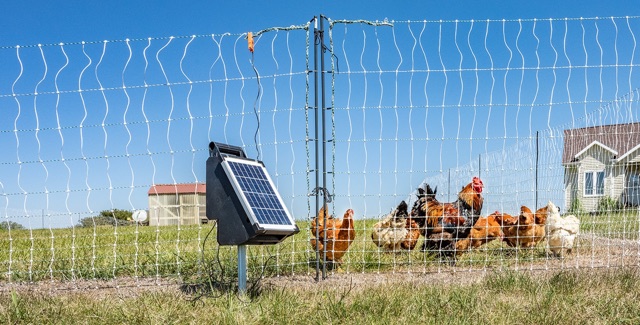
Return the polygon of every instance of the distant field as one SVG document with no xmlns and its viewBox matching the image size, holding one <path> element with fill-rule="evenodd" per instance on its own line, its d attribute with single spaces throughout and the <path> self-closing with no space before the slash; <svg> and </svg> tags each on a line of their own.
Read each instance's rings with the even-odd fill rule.
<svg viewBox="0 0 640 325">
<path fill-rule="evenodd" d="M 135 277 L 174 276 L 185 279 L 198 278 L 211 271 L 212 266 L 228 275 L 236 274 L 236 247 L 218 247 L 214 228 L 205 244 L 205 238 L 213 226 L 209 224 L 200 226 L 164 227 L 131 226 L 64 229 L 25 230 L 1 231 L 0 237 L 0 279 L 7 281 L 38 281 L 48 279 L 109 279 L 117 277 Z M 437 271 L 449 264 L 417 249 L 411 252 L 404 251 L 393 254 L 379 250 L 370 239 L 371 227 L 377 220 L 357 220 L 355 224 L 357 234 L 356 239 L 343 259 L 344 263 L 337 272 L 380 272 L 391 271 L 424 272 Z M 275 246 L 249 246 L 249 276 L 267 275 L 315 274 L 315 253 L 309 244 L 308 222 L 299 222 L 300 233 Z M 548 267 L 549 260 L 542 244 L 533 250 L 514 250 L 495 240 L 473 252 L 466 253 L 457 260 L 456 268 L 478 268 L 544 264 Z M 615 213 L 608 215 L 580 215 L 582 233 L 613 239 L 638 239 L 640 221 L 636 213 Z M 601 254 L 611 254 L 611 250 L 599 253 L 594 250 L 597 244 L 582 239 L 576 252 L 592 259 L 605 259 Z"/>
</svg>

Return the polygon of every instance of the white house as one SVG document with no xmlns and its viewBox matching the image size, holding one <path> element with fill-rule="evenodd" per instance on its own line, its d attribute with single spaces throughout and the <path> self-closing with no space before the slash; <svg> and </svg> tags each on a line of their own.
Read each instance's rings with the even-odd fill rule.
<svg viewBox="0 0 640 325">
<path fill-rule="evenodd" d="M 155 185 L 150 188 L 148 192 L 149 206 L 149 226 L 164 225 L 187 225 L 196 224 L 207 221 L 206 212 L 206 185 L 203 183 L 193 183 L 191 184 L 167 184 Z"/>
<path fill-rule="evenodd" d="M 608 196 L 627 206 L 640 206 L 640 123 L 607 125 L 564 130 L 564 147 L 562 161 L 565 170 L 564 179 L 566 209 L 570 208 L 574 200 L 579 200 L 584 209 L 591 212 L 596 211 L 600 200 Z"/>
</svg>

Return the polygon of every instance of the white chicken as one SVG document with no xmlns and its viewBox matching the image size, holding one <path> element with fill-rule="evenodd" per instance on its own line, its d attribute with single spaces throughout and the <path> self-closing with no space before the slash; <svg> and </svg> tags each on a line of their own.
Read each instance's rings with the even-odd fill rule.
<svg viewBox="0 0 640 325">
<path fill-rule="evenodd" d="M 570 254 L 573 248 L 575 239 L 579 232 L 580 221 L 576 216 L 572 215 L 561 217 L 558 209 L 550 200 L 548 203 L 548 214 L 545 225 L 547 236 L 548 237 L 547 244 L 548 250 L 558 257 L 562 257 L 565 251 Z"/>
<path fill-rule="evenodd" d="M 404 241 L 409 231 L 406 227 L 406 219 L 408 215 L 407 209 L 407 205 L 403 200 L 399 206 L 382 220 L 374 225 L 371 236 L 373 241 L 377 246 L 389 251 L 400 251 L 402 242 Z"/>
</svg>

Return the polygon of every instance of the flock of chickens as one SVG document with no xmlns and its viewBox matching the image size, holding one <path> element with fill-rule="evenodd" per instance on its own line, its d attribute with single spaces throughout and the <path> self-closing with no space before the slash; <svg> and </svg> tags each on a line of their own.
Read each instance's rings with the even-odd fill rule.
<svg viewBox="0 0 640 325">
<path fill-rule="evenodd" d="M 437 187 L 433 190 L 427 183 L 424 188 L 418 188 L 418 197 L 409 213 L 407 204 L 404 200 L 389 214 L 373 226 L 371 237 L 374 244 L 390 252 L 405 250 L 412 250 L 416 247 L 421 236 L 425 237 L 421 249 L 441 256 L 453 258 L 493 240 L 500 239 L 511 247 L 533 248 L 547 237 L 547 251 L 558 257 L 562 257 L 565 252 L 571 253 L 576 236 L 579 231 L 579 220 L 573 215 L 561 217 L 558 208 L 551 202 L 534 212 L 522 205 L 518 216 L 514 216 L 497 211 L 485 217 L 480 216 L 484 202 L 482 194 L 484 186 L 479 177 L 474 177 L 459 193 L 456 201 L 449 203 L 441 203 L 436 199 Z M 320 256 L 338 264 L 356 237 L 352 209 L 348 209 L 341 220 L 327 214 L 323 206 L 311 223 L 311 246 L 320 253 Z"/>
</svg>

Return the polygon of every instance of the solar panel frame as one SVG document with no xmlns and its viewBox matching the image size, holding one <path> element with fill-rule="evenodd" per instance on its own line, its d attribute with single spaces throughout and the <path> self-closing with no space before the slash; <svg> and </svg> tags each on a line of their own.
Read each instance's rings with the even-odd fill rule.
<svg viewBox="0 0 640 325">
<path fill-rule="evenodd" d="M 293 219 L 276 188 L 267 170 L 260 162 L 252 160 L 229 157 L 225 157 L 222 162 L 222 166 L 244 209 L 248 216 L 251 223 L 267 231 L 276 231 L 290 232 L 298 229 Z M 247 175 L 238 175 L 237 166 L 247 166 L 241 172 Z M 284 215 L 277 215 L 274 211 L 281 211 Z M 263 175 L 258 174 L 260 170 Z"/>
</svg>

